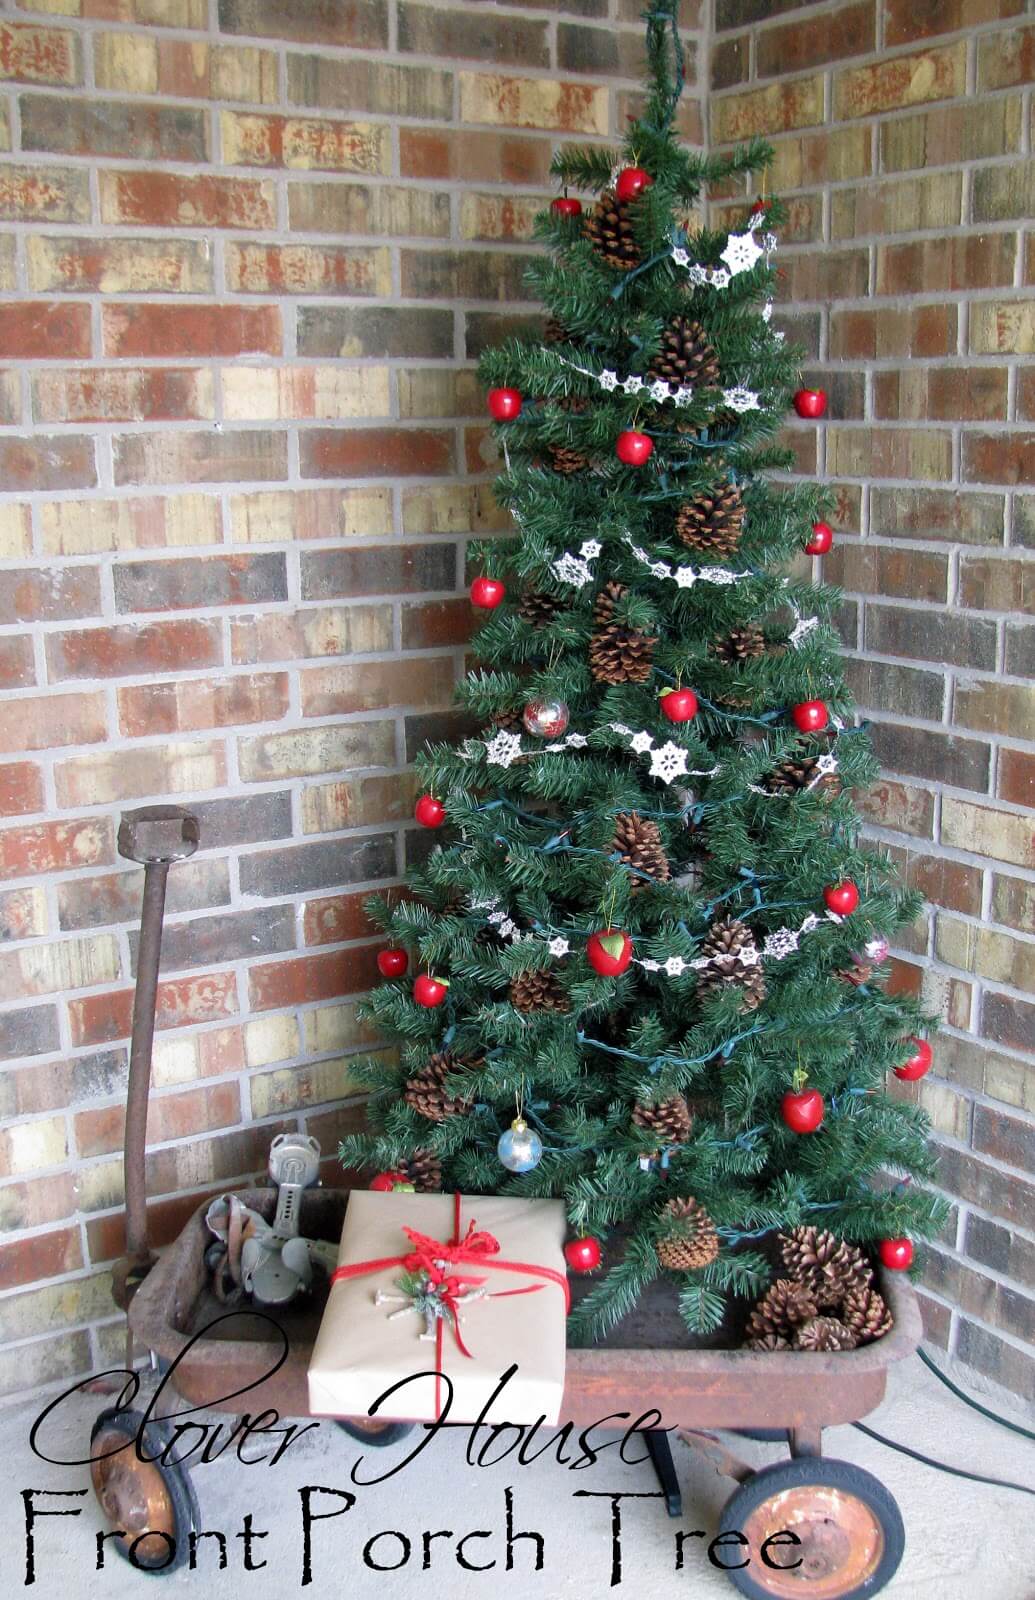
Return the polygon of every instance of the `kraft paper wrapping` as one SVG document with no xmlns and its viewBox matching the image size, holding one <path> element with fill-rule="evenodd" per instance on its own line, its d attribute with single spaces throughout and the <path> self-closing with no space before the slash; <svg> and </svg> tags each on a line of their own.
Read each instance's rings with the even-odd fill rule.
<svg viewBox="0 0 1035 1600">
<path fill-rule="evenodd" d="M 555 1281 L 493 1267 L 493 1260 L 536 1264 L 564 1275 L 565 1210 L 561 1201 L 463 1196 L 460 1209 L 460 1237 L 472 1222 L 500 1242 L 499 1256 L 459 1264 L 450 1270 L 485 1279 L 486 1294 L 461 1311 L 460 1333 L 470 1357 L 463 1355 L 447 1319 L 441 1329 L 441 1369 L 454 1385 L 447 1421 L 476 1422 L 511 1363 L 519 1367 L 488 1414 L 489 1422 L 531 1424 L 543 1416 L 548 1424 L 557 1422 L 566 1372 L 565 1293 Z M 381 1418 L 434 1421 L 445 1408 L 450 1387 L 442 1382 L 436 1398 L 436 1343 L 420 1339 L 426 1322 L 416 1311 L 390 1318 L 398 1304 L 375 1304 L 376 1292 L 399 1295 L 395 1281 L 406 1269 L 396 1265 L 333 1283 L 308 1370 L 310 1408 L 317 1415 L 362 1417 L 385 1390 L 405 1377 L 420 1374 L 376 1413 Z M 339 1266 L 411 1253 L 413 1247 L 403 1226 L 448 1243 L 455 1236 L 453 1195 L 353 1191 L 350 1195 L 338 1257 Z M 541 1284 L 532 1294 L 511 1292 Z"/>
</svg>

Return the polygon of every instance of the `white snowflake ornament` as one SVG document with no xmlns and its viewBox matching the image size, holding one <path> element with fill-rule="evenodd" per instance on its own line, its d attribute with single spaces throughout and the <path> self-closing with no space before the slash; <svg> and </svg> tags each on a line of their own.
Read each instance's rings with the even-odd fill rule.
<svg viewBox="0 0 1035 1600">
<path fill-rule="evenodd" d="M 595 559 L 600 555 L 602 548 L 601 543 L 594 539 L 584 541 L 580 547 L 580 554 L 584 559 L 589 560 Z"/>
<path fill-rule="evenodd" d="M 598 380 L 600 387 L 609 392 L 614 391 L 618 386 L 618 382 L 617 373 L 611 369 L 604 369 L 599 376 Z"/>
<path fill-rule="evenodd" d="M 677 977 L 682 975 L 687 967 L 687 961 L 679 955 L 668 957 L 664 963 L 664 970 L 667 976 L 672 977 Z"/>
<path fill-rule="evenodd" d="M 488 763 L 507 768 L 521 755 L 521 737 L 505 730 L 501 730 L 485 745 Z"/>
<path fill-rule="evenodd" d="M 642 378 L 637 375 L 631 375 L 626 377 L 622 386 L 626 395 L 635 395 L 641 392 L 645 386 Z"/>
<path fill-rule="evenodd" d="M 684 268 L 689 265 L 690 258 L 688 252 L 684 249 L 680 247 L 675 247 L 671 253 L 671 257 L 674 263 L 679 266 Z"/>
<path fill-rule="evenodd" d="M 592 580 L 592 569 L 586 560 L 575 556 L 569 552 L 551 563 L 551 570 L 559 580 L 579 589 Z"/>
<path fill-rule="evenodd" d="M 670 397 L 670 389 L 668 384 L 665 380 L 657 379 L 650 386 L 649 392 L 654 399 L 659 402 L 667 401 Z"/>
<path fill-rule="evenodd" d="M 675 778 L 687 774 L 687 751 L 671 741 L 667 742 L 651 752 L 650 776 L 658 778 L 667 783 L 671 783 Z"/>
<path fill-rule="evenodd" d="M 756 410 L 760 408 L 758 394 L 742 385 L 738 385 L 723 391 L 723 397 L 726 404 L 733 410 L 741 414 L 750 410 Z"/>
<path fill-rule="evenodd" d="M 630 747 L 635 754 L 645 754 L 653 748 L 653 738 L 651 734 L 644 730 L 636 734 L 631 740 Z"/>
<path fill-rule="evenodd" d="M 555 957 L 562 957 L 570 952 L 570 944 L 566 937 L 558 936 L 550 939 L 548 945 L 549 953 Z"/>
<path fill-rule="evenodd" d="M 726 264 L 731 274 L 735 275 L 752 269 L 763 255 L 764 251 L 755 240 L 752 231 L 741 234 L 730 234 L 720 257 Z"/>
</svg>

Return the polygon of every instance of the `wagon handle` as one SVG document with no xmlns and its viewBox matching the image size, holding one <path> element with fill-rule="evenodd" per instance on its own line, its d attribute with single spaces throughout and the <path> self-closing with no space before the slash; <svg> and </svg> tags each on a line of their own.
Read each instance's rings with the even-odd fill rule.
<svg viewBox="0 0 1035 1600">
<path fill-rule="evenodd" d="M 133 1017 L 124 1138 L 125 1254 L 113 1269 L 113 1297 L 121 1309 L 127 1308 L 132 1296 L 156 1259 L 148 1244 L 145 1170 L 146 1134 L 159 968 L 168 871 L 172 863 L 192 857 L 201 840 L 198 817 L 178 806 L 150 806 L 122 814 L 118 837 L 119 855 L 145 866 Z"/>
</svg>

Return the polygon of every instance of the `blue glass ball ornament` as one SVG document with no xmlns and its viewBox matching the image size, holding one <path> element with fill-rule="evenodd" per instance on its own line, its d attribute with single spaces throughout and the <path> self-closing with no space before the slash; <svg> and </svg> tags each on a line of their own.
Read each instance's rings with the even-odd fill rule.
<svg viewBox="0 0 1035 1600">
<path fill-rule="evenodd" d="M 542 1141 L 536 1132 L 521 1117 L 517 1117 L 499 1139 L 497 1149 L 501 1162 L 509 1171 L 520 1174 L 530 1171 L 536 1167 L 541 1159 L 543 1151 Z"/>
</svg>

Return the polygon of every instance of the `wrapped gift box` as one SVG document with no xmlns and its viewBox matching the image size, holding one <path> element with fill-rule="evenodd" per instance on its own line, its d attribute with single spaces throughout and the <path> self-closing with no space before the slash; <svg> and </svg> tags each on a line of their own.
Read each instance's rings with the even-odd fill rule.
<svg viewBox="0 0 1035 1600">
<path fill-rule="evenodd" d="M 450 1388 L 434 1374 L 444 1373 L 454 1386 L 447 1416 L 450 1422 L 477 1422 L 510 1364 L 518 1366 L 486 1419 L 494 1423 L 557 1422 L 564 1382 L 568 1296 L 563 1246 L 566 1233 L 565 1210 L 560 1201 L 354 1191 L 349 1200 L 334 1279 L 308 1371 L 310 1406 L 315 1415 L 361 1417 L 393 1383 L 414 1376 L 376 1415 L 409 1420 L 435 1420 L 443 1414 Z"/>
</svg>

